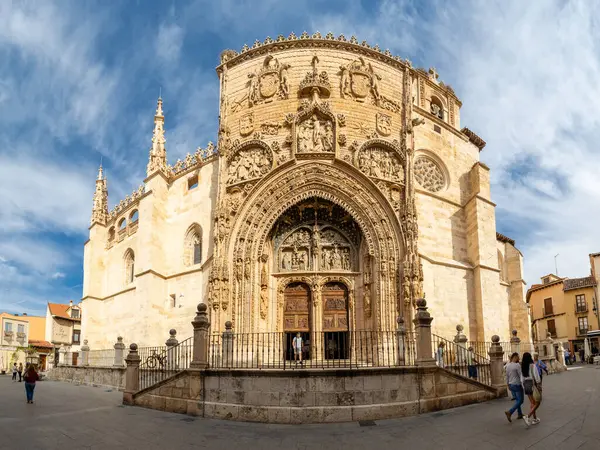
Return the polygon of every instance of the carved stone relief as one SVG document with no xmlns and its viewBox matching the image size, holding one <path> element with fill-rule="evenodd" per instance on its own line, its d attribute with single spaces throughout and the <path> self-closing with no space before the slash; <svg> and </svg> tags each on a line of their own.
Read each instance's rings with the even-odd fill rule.
<svg viewBox="0 0 600 450">
<path fill-rule="evenodd" d="M 420 156 L 415 160 L 414 167 L 414 174 L 415 178 L 420 185 L 427 190 L 433 192 L 437 192 L 443 189 L 446 183 L 444 173 L 437 163 L 430 158 L 424 156 Z"/>
<path fill-rule="evenodd" d="M 381 147 L 369 147 L 358 151 L 357 161 L 359 169 L 369 177 L 381 179 L 399 183 L 404 183 L 404 169 L 398 157 L 393 150 Z"/>
<path fill-rule="evenodd" d="M 227 171 L 227 184 L 230 185 L 239 183 L 259 178 L 263 176 L 271 170 L 273 164 L 271 152 L 262 147 L 249 147 L 241 150 L 234 155 L 229 163 Z"/>
<path fill-rule="evenodd" d="M 386 136 L 390 136 L 392 129 L 392 118 L 389 114 L 377 113 L 376 116 L 376 129 L 381 135 Z"/>
<path fill-rule="evenodd" d="M 311 153 L 334 152 L 334 136 L 332 120 L 320 118 L 317 114 L 313 114 L 312 116 L 306 119 L 297 126 L 297 153 Z"/>
<path fill-rule="evenodd" d="M 254 118 L 253 113 L 249 113 L 247 114 L 246 114 L 240 118 L 240 125 L 239 127 L 241 136 L 247 136 L 251 134 L 254 130 Z"/>
<path fill-rule="evenodd" d="M 291 65 L 285 63 L 281 63 L 271 55 L 268 55 L 263 62 L 263 67 L 257 72 L 248 74 L 249 79 L 247 97 L 249 106 L 251 107 L 256 104 L 272 101 L 277 93 L 279 98 L 286 99 L 289 97 L 290 86 L 287 72 Z"/>
</svg>

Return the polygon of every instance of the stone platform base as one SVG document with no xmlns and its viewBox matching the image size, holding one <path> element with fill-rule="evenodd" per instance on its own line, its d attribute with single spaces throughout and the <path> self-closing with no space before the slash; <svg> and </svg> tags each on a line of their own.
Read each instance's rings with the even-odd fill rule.
<svg viewBox="0 0 600 450">
<path fill-rule="evenodd" d="M 134 394 L 134 405 L 161 410 L 194 415 L 208 418 L 285 424 L 339 422 L 386 419 L 409 416 L 486 401 L 505 394 L 505 389 L 496 389 L 451 373 L 437 367 L 425 368 L 408 367 L 404 368 L 343 370 L 306 370 L 288 371 L 266 370 L 257 371 L 241 370 L 186 370 L 152 387 Z"/>
<path fill-rule="evenodd" d="M 125 387 L 125 377 L 126 369 L 115 367 L 97 367 L 65 366 L 58 366 L 48 371 L 47 376 L 47 380 L 64 381 L 71 382 L 75 384 L 80 384 L 101 387 L 111 387 L 123 391 Z"/>
</svg>

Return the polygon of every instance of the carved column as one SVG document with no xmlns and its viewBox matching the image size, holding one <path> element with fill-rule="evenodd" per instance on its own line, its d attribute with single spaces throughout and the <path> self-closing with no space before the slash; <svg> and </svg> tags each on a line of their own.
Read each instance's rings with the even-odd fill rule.
<svg viewBox="0 0 600 450">
<path fill-rule="evenodd" d="M 468 339 L 462 332 L 465 328 L 460 324 L 456 326 L 457 333 L 454 339 L 454 345 L 455 343 L 457 362 L 462 365 L 466 359 L 467 345 Z"/>
<path fill-rule="evenodd" d="M 130 346 L 130 351 L 125 360 L 127 366 L 125 378 L 125 389 L 123 395 L 123 403 L 127 405 L 133 405 L 133 395 L 139 391 L 139 368 L 141 359 L 137 351 L 138 347 L 134 342 Z"/>
<path fill-rule="evenodd" d="M 178 370 L 178 365 L 177 350 L 178 341 L 176 337 L 176 329 L 171 329 L 169 333 L 170 335 L 169 339 L 165 343 L 167 350 L 167 357 L 166 366 L 167 370 Z"/>
<path fill-rule="evenodd" d="M 89 353 L 90 349 L 88 345 L 88 341 L 87 339 L 83 341 L 83 344 L 80 353 L 81 354 L 81 358 L 79 362 L 80 367 L 81 366 L 88 366 L 89 362 Z"/>
<path fill-rule="evenodd" d="M 225 324 L 225 330 L 222 335 L 222 367 L 227 368 L 233 367 L 234 359 L 233 361 L 234 349 L 234 335 L 232 329 L 232 324 L 229 320 Z"/>
<path fill-rule="evenodd" d="M 117 343 L 114 344 L 115 353 L 114 358 L 114 366 L 117 367 L 123 367 L 124 363 L 124 356 L 123 356 L 125 348 L 125 344 L 123 343 L 123 339 L 120 335 L 117 339 Z"/>
<path fill-rule="evenodd" d="M 520 339 L 517 335 L 517 331 L 516 329 L 512 331 L 512 336 L 510 340 L 511 349 L 511 353 L 521 353 L 520 344 L 521 340 Z"/>
<path fill-rule="evenodd" d="M 396 332 L 397 350 L 397 365 L 401 366 L 406 365 L 406 329 L 404 319 L 403 317 L 398 317 L 397 322 L 398 327 Z"/>
<path fill-rule="evenodd" d="M 210 323 L 207 312 L 207 305 L 201 302 L 197 307 L 197 313 L 192 323 L 194 330 L 193 339 L 194 337 L 193 348 L 193 359 L 189 367 L 199 369 L 205 369 L 208 365 L 208 347 Z"/>
<path fill-rule="evenodd" d="M 311 358 L 312 358 L 318 361 L 324 360 L 325 355 L 324 350 L 323 321 L 322 283 L 320 279 L 319 281 L 315 281 L 311 288 L 311 292 L 313 303 L 312 325 L 311 329 L 312 331 Z"/>
<path fill-rule="evenodd" d="M 499 342 L 500 338 L 495 334 L 492 338 L 492 343 L 488 353 L 490 358 L 490 370 L 492 386 L 496 388 L 497 392 L 497 396 L 506 396 L 507 392 L 505 378 L 503 375 L 503 358 L 504 352 Z"/>
<path fill-rule="evenodd" d="M 427 304 L 425 299 L 422 298 L 417 300 L 417 310 L 413 322 L 415 326 L 416 336 L 416 346 L 417 354 L 416 365 L 421 366 L 435 366 L 436 364 L 435 360 L 433 357 L 432 347 L 431 324 L 433 319 L 427 309 Z"/>
</svg>

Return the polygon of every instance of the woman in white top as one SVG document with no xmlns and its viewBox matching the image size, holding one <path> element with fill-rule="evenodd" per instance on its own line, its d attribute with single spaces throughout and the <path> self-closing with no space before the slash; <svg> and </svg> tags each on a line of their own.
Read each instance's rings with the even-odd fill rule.
<svg viewBox="0 0 600 450">
<path fill-rule="evenodd" d="M 530 401 L 531 407 L 529 414 L 522 417 L 527 425 L 536 424 L 540 422 L 536 415 L 536 411 L 540 404 L 534 399 L 534 390 L 541 381 L 538 370 L 536 368 L 531 354 L 527 352 L 523 354 L 522 363 L 522 371 L 524 392 L 528 397 Z"/>
</svg>

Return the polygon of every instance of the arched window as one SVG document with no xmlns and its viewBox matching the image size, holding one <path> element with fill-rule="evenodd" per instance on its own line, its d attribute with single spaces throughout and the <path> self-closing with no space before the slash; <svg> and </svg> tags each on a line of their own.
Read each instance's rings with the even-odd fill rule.
<svg viewBox="0 0 600 450">
<path fill-rule="evenodd" d="M 500 271 L 500 280 L 502 281 L 506 281 L 506 277 L 504 265 L 504 258 L 500 250 L 498 250 L 498 267 Z"/>
<path fill-rule="evenodd" d="M 109 229 L 108 238 L 109 242 L 110 242 L 114 241 L 115 237 L 115 228 L 114 226 Z"/>
<path fill-rule="evenodd" d="M 434 96 L 433 98 L 432 96 L 430 103 L 431 113 L 441 119 L 444 120 L 444 110 L 443 105 L 440 99 Z"/>
<path fill-rule="evenodd" d="M 135 210 L 130 214 L 129 219 L 130 224 L 134 223 L 138 221 L 139 215 L 138 210 Z"/>
<path fill-rule="evenodd" d="M 193 224 L 188 230 L 185 237 L 184 248 L 184 265 L 189 266 L 199 264 L 202 262 L 202 228 L 197 224 Z"/>
<path fill-rule="evenodd" d="M 133 283 L 134 279 L 134 271 L 135 259 L 134 252 L 130 249 L 128 249 L 125 254 L 124 258 L 125 262 L 125 284 L 129 284 Z"/>
<path fill-rule="evenodd" d="M 126 228 L 127 222 L 125 218 L 123 218 L 118 222 L 118 226 L 119 230 L 122 230 Z"/>
</svg>

